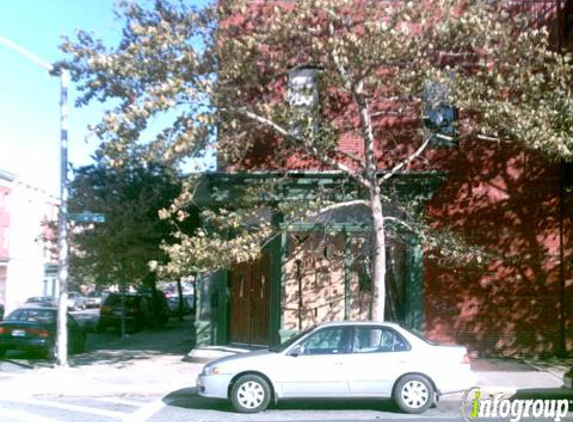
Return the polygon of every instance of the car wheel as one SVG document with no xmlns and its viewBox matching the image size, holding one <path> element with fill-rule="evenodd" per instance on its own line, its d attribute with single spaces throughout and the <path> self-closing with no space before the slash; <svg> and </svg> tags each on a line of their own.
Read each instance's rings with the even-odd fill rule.
<svg viewBox="0 0 573 422">
<path fill-rule="evenodd" d="M 231 402 L 236 411 L 243 413 L 255 413 L 263 411 L 266 409 L 270 401 L 271 390 L 267 381 L 261 377 L 256 375 L 246 375 L 239 378 L 234 384 L 231 393 Z"/>
<path fill-rule="evenodd" d="M 395 386 L 393 396 L 394 400 L 400 409 L 406 413 L 415 414 L 421 414 L 431 407 L 433 401 L 434 393 L 432 385 L 426 377 L 419 375 L 408 375 L 401 378 Z"/>
</svg>

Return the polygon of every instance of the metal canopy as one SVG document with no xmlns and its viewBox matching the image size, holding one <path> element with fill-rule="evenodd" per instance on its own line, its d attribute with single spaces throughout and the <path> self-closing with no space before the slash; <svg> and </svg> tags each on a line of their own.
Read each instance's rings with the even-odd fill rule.
<svg viewBox="0 0 573 422">
<path fill-rule="evenodd" d="M 274 204 L 284 201 L 295 200 L 312 200 L 318 197 L 318 192 L 326 195 L 330 200 L 343 201 L 367 198 L 367 193 L 349 178 L 346 174 L 334 172 L 252 172 L 232 173 L 214 172 L 199 175 L 194 197 L 195 203 L 200 207 L 210 208 L 224 205 L 229 206 L 245 196 L 250 189 L 261 189 L 255 202 Z M 445 172 L 417 172 L 411 173 L 398 174 L 382 184 L 383 193 L 397 200 L 408 200 L 419 199 L 426 201 L 431 198 L 445 177 Z M 380 173 L 378 177 L 383 177 L 385 173 Z"/>
</svg>

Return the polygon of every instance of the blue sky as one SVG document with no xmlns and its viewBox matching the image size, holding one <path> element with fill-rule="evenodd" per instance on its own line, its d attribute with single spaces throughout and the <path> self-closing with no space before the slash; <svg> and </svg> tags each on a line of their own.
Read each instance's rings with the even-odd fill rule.
<svg viewBox="0 0 573 422">
<path fill-rule="evenodd" d="M 57 195 L 59 183 L 59 140 L 60 110 L 59 106 L 60 86 L 58 78 L 50 76 L 38 65 L 0 43 L 0 169 L 15 173 L 22 181 Z M 91 31 L 108 45 L 114 45 L 119 41 L 123 22 L 117 21 L 113 12 L 116 0 L 0 0 L 0 35 L 46 61 L 52 63 L 63 57 L 58 47 L 64 34 L 73 37 L 77 28 Z M 87 128 L 88 124 L 97 122 L 104 106 L 96 104 L 80 108 L 74 108 L 75 91 L 72 84 L 70 89 L 69 142 L 69 161 L 76 167 L 90 163 L 90 155 L 98 144 L 98 140 L 89 134 Z M 204 4 L 207 0 L 189 0 L 190 4 Z"/>
</svg>

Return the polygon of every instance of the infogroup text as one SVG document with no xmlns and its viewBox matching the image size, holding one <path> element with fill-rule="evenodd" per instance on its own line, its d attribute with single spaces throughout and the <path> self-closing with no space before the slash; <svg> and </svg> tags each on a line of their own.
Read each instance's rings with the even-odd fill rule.
<svg viewBox="0 0 573 422">
<path fill-rule="evenodd" d="M 465 422 L 484 420 L 491 418 L 498 418 L 507 419 L 511 422 L 518 422 L 525 418 L 532 418 L 550 420 L 555 422 L 559 422 L 567 415 L 570 401 L 567 399 L 514 399 L 504 398 L 504 394 L 500 393 L 494 396 L 483 397 L 481 389 L 476 387 L 465 393 L 462 405 L 462 416 Z"/>
</svg>

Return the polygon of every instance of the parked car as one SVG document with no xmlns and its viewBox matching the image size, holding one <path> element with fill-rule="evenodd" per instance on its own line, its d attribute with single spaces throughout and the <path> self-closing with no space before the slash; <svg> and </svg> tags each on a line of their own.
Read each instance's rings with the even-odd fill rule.
<svg viewBox="0 0 573 422">
<path fill-rule="evenodd" d="M 265 410 L 271 400 L 298 398 L 392 398 L 403 412 L 419 414 L 427 410 L 439 396 L 464 390 L 474 385 L 474 376 L 470 368 L 470 361 L 465 347 L 440 345 L 426 339 L 421 335 L 394 323 L 360 322 L 339 322 L 322 324 L 302 332 L 280 345 L 264 350 L 222 358 L 205 365 L 196 382 L 200 396 L 230 400 L 234 408 L 240 413 L 253 413 Z"/>
<path fill-rule="evenodd" d="M 68 292 L 68 309 L 71 310 L 82 310 L 86 309 L 86 299 L 81 293 L 77 292 Z"/>
<path fill-rule="evenodd" d="M 57 309 L 38 305 L 25 305 L 11 312 L 0 324 L 0 359 L 9 350 L 16 350 L 40 353 L 49 359 L 54 359 L 56 355 Z M 86 343 L 86 333 L 69 313 L 67 317 L 68 337 L 68 347 L 70 353 L 84 353 Z"/>
<path fill-rule="evenodd" d="M 0 303 L 0 321 L 2 321 L 4 316 L 5 309 L 4 305 Z"/>
<path fill-rule="evenodd" d="M 145 295 L 137 293 L 124 293 L 125 321 L 127 331 L 132 332 L 139 331 L 145 328 L 153 326 L 153 318 L 151 310 L 151 304 L 149 298 Z M 120 293 L 110 293 L 103 302 L 100 308 L 100 315 L 96 330 L 101 332 L 111 327 L 119 330 L 121 329 L 122 301 Z"/>
<path fill-rule="evenodd" d="M 85 304 L 87 308 L 89 308 L 100 307 L 102 302 L 102 293 L 98 291 L 93 291 L 89 293 L 88 294 L 85 299 Z"/>
<path fill-rule="evenodd" d="M 43 306 L 53 307 L 57 307 L 57 305 L 56 301 L 53 297 L 49 296 L 35 296 L 27 299 L 25 303 L 28 304 L 37 304 Z"/>
</svg>

